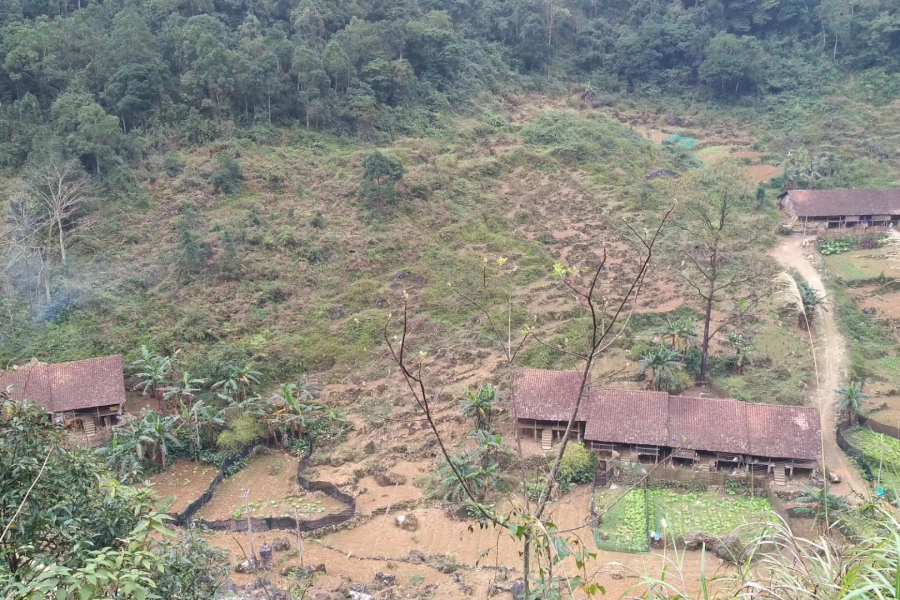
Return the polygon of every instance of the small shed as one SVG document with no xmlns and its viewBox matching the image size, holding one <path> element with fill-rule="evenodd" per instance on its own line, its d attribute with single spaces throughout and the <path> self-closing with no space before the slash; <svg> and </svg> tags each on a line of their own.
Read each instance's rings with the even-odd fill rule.
<svg viewBox="0 0 900 600">
<path fill-rule="evenodd" d="M 0 374 L 0 389 L 7 390 L 11 398 L 18 401 L 26 399 L 39 403 L 59 420 L 65 422 L 69 429 L 80 431 L 89 436 L 94 435 L 98 427 L 106 427 L 116 424 L 123 413 L 126 399 L 122 355 L 116 355 L 62 363 L 29 365 L 8 370 Z"/>
</svg>

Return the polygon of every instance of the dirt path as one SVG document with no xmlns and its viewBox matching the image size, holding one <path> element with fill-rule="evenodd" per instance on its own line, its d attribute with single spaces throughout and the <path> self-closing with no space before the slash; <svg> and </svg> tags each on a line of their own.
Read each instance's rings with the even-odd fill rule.
<svg viewBox="0 0 900 600">
<path fill-rule="evenodd" d="M 825 311 L 818 311 L 814 332 L 820 384 L 816 394 L 816 401 L 820 409 L 825 461 L 827 468 L 841 477 L 841 483 L 832 485 L 829 491 L 837 495 L 846 495 L 855 492 L 868 496 L 868 486 L 836 443 L 836 390 L 846 382 L 847 371 L 845 342 L 835 323 L 834 312 L 826 298 Z M 813 265 L 808 250 L 801 248 L 802 236 L 791 236 L 769 253 L 783 268 L 795 270 L 814 288 L 825 296 L 825 289 L 819 273 Z"/>
</svg>

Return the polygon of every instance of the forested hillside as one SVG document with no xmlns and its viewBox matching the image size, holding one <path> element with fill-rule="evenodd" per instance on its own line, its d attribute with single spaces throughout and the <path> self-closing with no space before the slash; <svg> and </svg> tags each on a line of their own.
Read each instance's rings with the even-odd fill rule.
<svg viewBox="0 0 900 600">
<path fill-rule="evenodd" d="M 302 123 L 305 127 L 338 131 L 370 139 L 427 129 L 447 111 L 471 107 L 479 91 L 503 92 L 565 79 L 589 83 L 596 93 L 632 90 L 658 98 L 677 95 L 736 101 L 744 97 L 792 92 L 810 96 L 825 92 L 851 72 L 861 76 L 870 95 L 884 99 L 900 92 L 900 8 L 890 0 L 735 0 L 701 1 L 533 0 L 457 2 L 348 0 L 152 2 L 63 2 L 4 0 L 0 16 L 0 162 L 14 169 L 22 165 L 36 151 L 56 149 L 78 158 L 89 172 L 109 177 L 119 166 L 154 151 L 162 134 L 175 134 L 183 144 L 201 143 L 223 134 L 231 126 Z"/>
</svg>

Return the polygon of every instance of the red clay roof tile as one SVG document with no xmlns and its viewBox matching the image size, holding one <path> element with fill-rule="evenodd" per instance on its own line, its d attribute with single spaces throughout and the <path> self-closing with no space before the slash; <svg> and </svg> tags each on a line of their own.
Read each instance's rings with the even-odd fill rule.
<svg viewBox="0 0 900 600">
<path fill-rule="evenodd" d="M 599 442 L 663 446 L 701 451 L 752 455 L 786 459 L 817 460 L 821 453 L 821 430 L 819 412 L 817 408 L 747 403 L 732 399 L 718 399 L 671 396 L 664 392 L 599 389 L 588 392 L 582 402 L 577 420 L 585 423 L 585 439 Z M 517 374 L 514 401 L 517 418 L 544 421 L 568 421 L 581 383 L 581 373 L 523 369 Z"/>
<path fill-rule="evenodd" d="M 125 403 L 125 389 L 122 357 L 118 355 L 79 361 L 28 367 L 0 373 L 0 390 L 11 386 L 11 397 L 16 400 L 28 399 L 39 403 L 49 412 L 64 412 L 111 405 L 119 405 Z"/>
<path fill-rule="evenodd" d="M 791 190 L 787 194 L 784 205 L 798 217 L 818 217 L 880 215 L 900 215 L 900 189 L 881 190 L 869 189 L 841 189 L 839 190 Z"/>
</svg>

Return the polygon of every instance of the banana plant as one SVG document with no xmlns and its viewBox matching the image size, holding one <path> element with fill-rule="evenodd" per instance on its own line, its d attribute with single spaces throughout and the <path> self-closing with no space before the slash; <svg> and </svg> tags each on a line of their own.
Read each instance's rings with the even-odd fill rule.
<svg viewBox="0 0 900 600">
<path fill-rule="evenodd" d="M 186 402 L 191 405 L 196 396 L 196 392 L 202 391 L 200 386 L 206 383 L 206 379 L 192 378 L 189 372 L 185 371 L 181 375 L 181 379 L 173 385 L 169 386 L 164 389 L 164 399 L 167 403 L 173 398 L 178 398 L 182 405 Z"/>
<path fill-rule="evenodd" d="M 216 390 L 222 390 L 216 395 L 220 398 L 234 404 L 238 404 L 246 400 L 250 389 L 255 385 L 259 385 L 263 373 L 253 370 L 253 363 L 247 363 L 242 368 L 233 367 L 226 378 L 217 382 L 212 385 L 211 389 Z"/>
<path fill-rule="evenodd" d="M 148 349 L 146 345 L 141 345 L 141 358 L 130 363 L 130 367 L 135 371 L 134 376 L 138 379 L 138 383 L 134 386 L 132 390 L 140 390 L 142 394 L 157 398 L 160 389 L 171 383 L 172 361 L 176 358 L 180 350 L 171 357 L 161 355 Z"/>
</svg>

